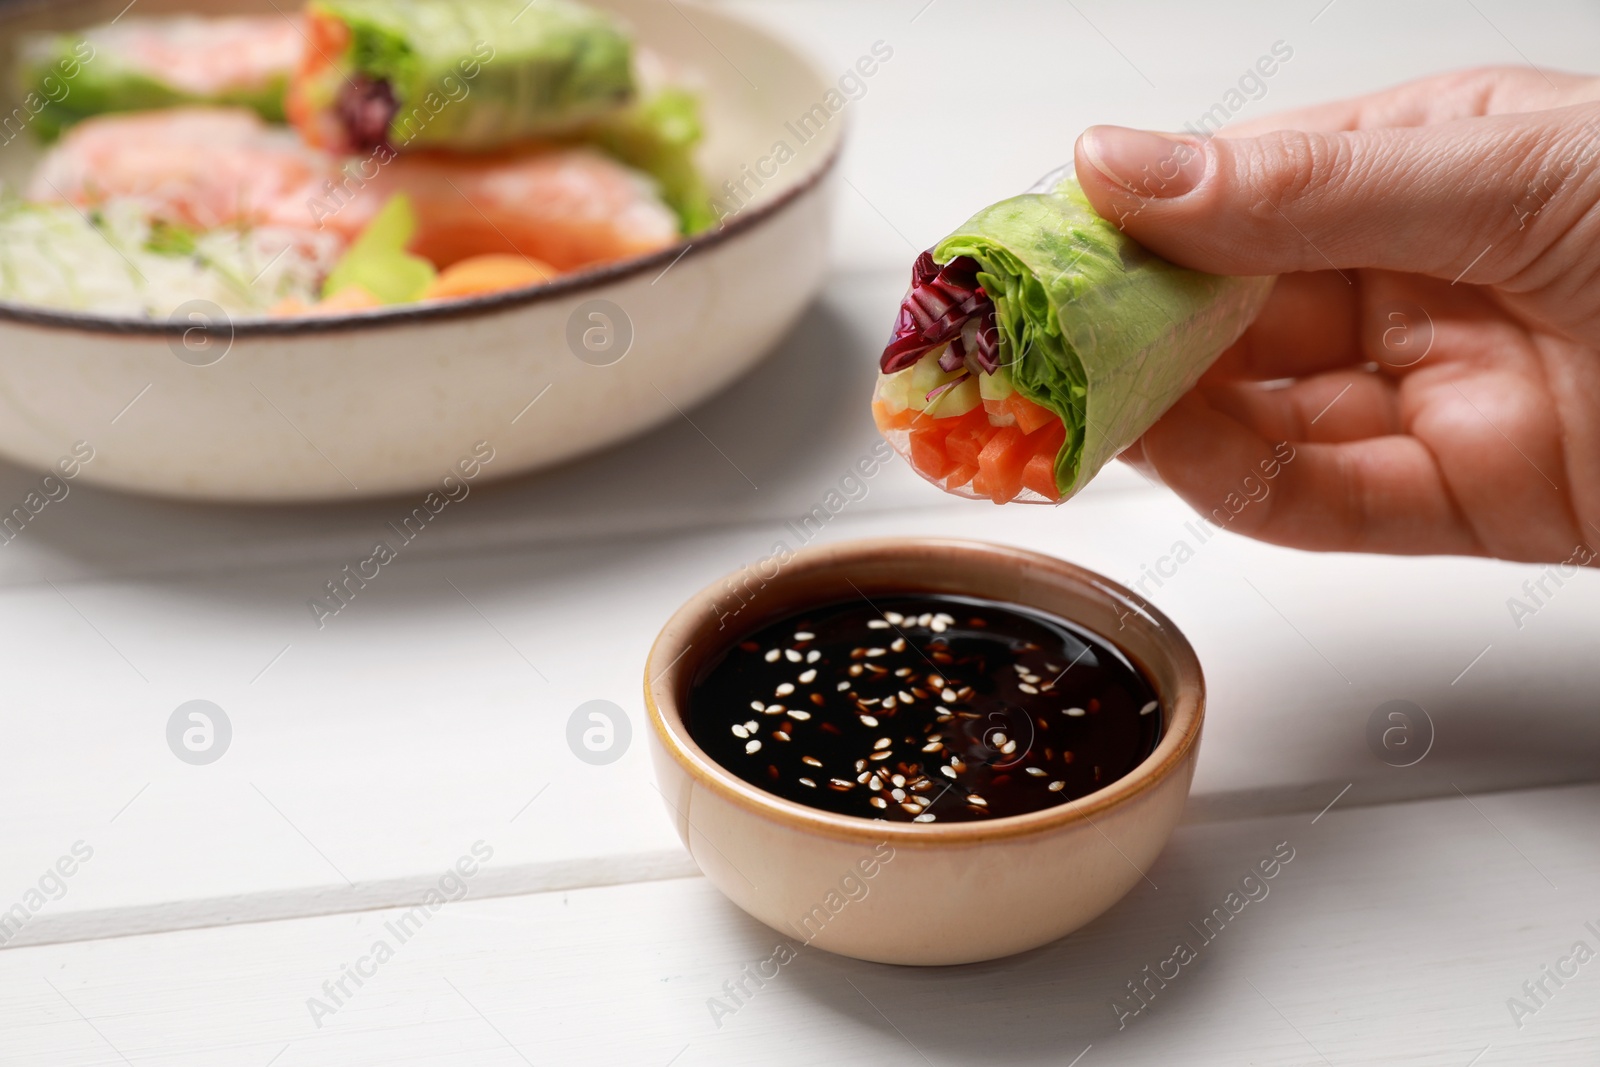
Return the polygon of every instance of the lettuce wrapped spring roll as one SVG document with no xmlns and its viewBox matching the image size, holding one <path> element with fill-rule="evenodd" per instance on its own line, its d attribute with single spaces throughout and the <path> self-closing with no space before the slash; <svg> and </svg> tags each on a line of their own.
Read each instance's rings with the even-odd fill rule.
<svg viewBox="0 0 1600 1067">
<path fill-rule="evenodd" d="M 873 407 L 879 429 L 924 478 L 955 494 L 996 501 L 1058 502 L 1075 493 L 1174 404 L 1253 320 L 1270 292 L 1273 278 L 1216 276 L 1180 268 L 1148 252 L 1095 213 L 1068 168 L 1028 192 L 985 208 L 919 258 L 891 340 L 882 356 Z"/>
<path fill-rule="evenodd" d="M 222 104 L 249 107 L 270 121 L 283 121 L 283 98 L 291 75 L 300 60 L 304 42 L 298 16 L 269 15 L 206 18 L 201 16 L 131 17 L 75 33 L 34 35 L 23 39 L 19 68 L 21 86 L 36 114 L 31 125 L 42 138 L 49 141 L 78 120 L 102 113 L 146 110 L 196 104 Z"/>
<path fill-rule="evenodd" d="M 569 132 L 631 101 L 634 91 L 631 42 L 618 26 L 598 11 L 564 0 L 316 0 L 307 8 L 309 45 L 290 88 L 288 116 L 309 143 L 340 153 L 420 148 L 479 151 Z"/>
</svg>

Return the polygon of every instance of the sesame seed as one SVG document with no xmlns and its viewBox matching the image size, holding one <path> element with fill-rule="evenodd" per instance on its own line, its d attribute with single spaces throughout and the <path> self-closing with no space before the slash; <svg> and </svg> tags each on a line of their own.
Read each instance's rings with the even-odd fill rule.
<svg viewBox="0 0 1600 1067">
<path fill-rule="evenodd" d="M 904 786 L 906 782 L 905 776 L 897 773 L 891 776 L 891 780 L 892 784 L 898 787 Z"/>
<path fill-rule="evenodd" d="M 1032 695 L 1037 695 L 1039 691 L 1036 686 L 1023 682 L 1018 685 L 1019 691 Z"/>
<path fill-rule="evenodd" d="M 1000 748 L 1001 754 L 1009 755 L 1014 753 L 1018 747 L 1016 741 L 1009 741 Z"/>
<path fill-rule="evenodd" d="M 932 822 L 936 820 L 936 816 L 931 813 L 925 812 L 918 815 L 912 820 L 915 822 Z"/>
<path fill-rule="evenodd" d="M 1065 714 L 1070 717 L 1083 717 L 1086 713 L 1084 709 L 1080 707 L 1071 707 L 1066 709 L 1065 710 Z"/>
<path fill-rule="evenodd" d="M 882 809 L 888 808 L 888 802 L 881 797 L 877 796 L 874 796 L 869 798 L 869 799 L 873 806 Z"/>
<path fill-rule="evenodd" d="M 842 681 L 837 684 L 836 691 L 843 692 L 848 690 L 850 685 L 849 681 Z"/>
<path fill-rule="evenodd" d="M 932 689 L 942 689 L 945 685 L 945 681 L 939 674 L 929 674 L 927 681 L 928 686 Z"/>
<path fill-rule="evenodd" d="M 817 650 L 813 649 L 806 654 L 805 660 L 808 664 L 818 662 L 821 658 L 821 652 Z"/>
<path fill-rule="evenodd" d="M 1047 788 L 1053 792 L 1058 792 L 1065 788 L 1065 782 L 1060 780 L 1050 782 Z"/>
<path fill-rule="evenodd" d="M 1044 769 L 1037 767 L 1028 767 L 1024 769 L 1029 776 L 1040 777 L 1045 776 L 1046 772 Z"/>
<path fill-rule="evenodd" d="M 801 777 L 797 780 L 802 784 L 803 784 L 811 788 L 816 788 L 816 784 L 812 779 L 805 777 Z"/>
<path fill-rule="evenodd" d="M 808 765 L 816 767 L 821 767 L 823 766 L 822 762 L 814 757 L 808 755 L 802 757 L 802 762 Z"/>
<path fill-rule="evenodd" d="M 896 694 L 900 702 L 906 704 L 910 704 L 914 702 L 914 697 L 903 690 L 901 690 Z"/>
<path fill-rule="evenodd" d="M 1139 714 L 1142 715 L 1147 715 L 1152 713 L 1158 709 L 1158 701 L 1150 701 L 1141 708 Z"/>
<path fill-rule="evenodd" d="M 801 721 L 807 721 L 812 717 L 810 712 L 799 709 L 790 709 L 787 713 L 790 718 Z"/>
<path fill-rule="evenodd" d="M 753 754 L 761 750 L 761 742 L 757 739 L 750 739 L 745 746 L 745 750 L 746 754 Z"/>
<path fill-rule="evenodd" d="M 814 633 L 803 631 L 799 631 L 794 634 L 794 641 L 801 642 L 813 640 L 815 636 Z"/>
<path fill-rule="evenodd" d="M 966 796 L 967 802 L 982 807 L 987 807 L 987 801 L 983 798 L 975 794 Z"/>
<path fill-rule="evenodd" d="M 797 663 L 802 661 L 802 654 L 798 651 L 790 649 L 784 651 L 784 656 L 787 661 Z"/>
<path fill-rule="evenodd" d="M 775 691 L 775 695 L 781 697 L 791 695 L 795 690 L 795 686 L 791 683 L 784 682 L 778 685 Z"/>
<path fill-rule="evenodd" d="M 891 797 L 897 802 L 904 802 L 907 795 L 902 788 L 893 788 L 890 792 Z"/>
<path fill-rule="evenodd" d="M 848 674 L 852 677 L 858 677 L 863 673 L 863 669 L 861 665 L 855 664 L 848 669 Z"/>
<path fill-rule="evenodd" d="M 1005 744 L 1008 740 L 1007 736 L 1004 732 L 996 731 L 992 736 L 991 743 L 997 747 Z"/>
<path fill-rule="evenodd" d="M 880 724 L 876 717 L 869 715 L 861 715 L 859 718 L 863 725 L 870 727 L 876 727 Z"/>
<path fill-rule="evenodd" d="M 798 676 L 798 681 L 802 684 L 809 684 L 815 680 L 817 673 L 816 669 L 809 669 Z"/>
<path fill-rule="evenodd" d="M 783 705 L 774 703 L 766 705 L 763 709 L 764 713 L 770 715 L 775 715 L 782 714 L 786 709 Z"/>
<path fill-rule="evenodd" d="M 764 657 L 765 661 L 769 663 L 776 662 L 781 654 L 781 650 L 774 648 L 766 653 Z"/>
<path fill-rule="evenodd" d="M 877 620 L 868 620 L 867 627 L 871 629 L 889 629 L 890 623 L 884 620 L 879 619 Z"/>
<path fill-rule="evenodd" d="M 965 762 L 958 758 L 952 758 L 949 765 L 957 772 L 964 772 L 966 768 Z"/>
<path fill-rule="evenodd" d="M 886 654 L 886 650 L 883 648 L 870 648 L 866 650 L 865 655 L 870 658 L 875 657 L 880 657 Z"/>
<path fill-rule="evenodd" d="M 913 673 L 912 669 L 908 667 L 903 667 L 893 672 L 896 677 L 902 677 L 900 678 L 910 677 Z"/>
<path fill-rule="evenodd" d="M 891 650 L 898 653 L 898 652 L 904 652 L 907 646 L 905 640 L 902 638 L 897 638 L 890 646 Z"/>
<path fill-rule="evenodd" d="M 913 803 L 907 802 L 901 804 L 902 809 L 909 813 L 915 815 L 920 819 L 921 806 Z"/>
<path fill-rule="evenodd" d="M 949 625 L 940 619 L 936 618 L 930 623 L 930 629 L 936 633 L 944 633 L 947 629 Z"/>
<path fill-rule="evenodd" d="M 866 767 L 866 760 L 857 760 L 854 765 L 854 769 L 859 772 L 864 771 Z"/>
<path fill-rule="evenodd" d="M 765 710 L 765 705 L 759 700 L 751 701 L 751 708 L 756 711 L 760 712 Z"/>
<path fill-rule="evenodd" d="M 882 790 L 882 780 L 877 776 L 873 774 L 868 782 L 869 789 L 875 792 Z"/>
<path fill-rule="evenodd" d="M 845 789 L 853 788 L 854 783 L 840 778 L 830 778 L 830 785 L 836 788 Z"/>
<path fill-rule="evenodd" d="M 749 731 L 744 725 L 738 724 L 734 724 L 731 728 L 732 733 L 737 737 L 741 739 L 746 739 L 750 736 Z"/>
<path fill-rule="evenodd" d="M 885 737 L 877 740 L 874 745 L 874 749 L 884 749 L 889 747 L 892 743 L 890 738 Z"/>
<path fill-rule="evenodd" d="M 791 739 L 789 735 L 781 730 L 773 731 L 771 735 L 774 739 L 786 742 L 790 741 Z"/>
<path fill-rule="evenodd" d="M 931 623 L 933 619 L 932 613 L 924 613 L 915 620 L 917 626 L 924 627 L 928 627 Z"/>
<path fill-rule="evenodd" d="M 882 704 L 883 710 L 891 710 L 897 706 L 897 698 L 893 696 L 883 698 Z"/>
<path fill-rule="evenodd" d="M 954 689 L 947 687 L 941 691 L 941 699 L 947 703 L 954 703 L 959 699 L 958 695 Z"/>
<path fill-rule="evenodd" d="M 876 751 L 870 754 L 869 758 L 873 760 L 879 760 L 886 759 L 892 756 L 892 750 L 886 749 Z"/>
<path fill-rule="evenodd" d="M 940 769 L 941 773 L 952 779 L 957 778 L 957 773 L 951 766 L 942 766 Z"/>
<path fill-rule="evenodd" d="M 890 625 L 900 625 L 905 621 L 904 616 L 898 613 L 890 611 L 885 613 L 884 617 Z"/>
</svg>

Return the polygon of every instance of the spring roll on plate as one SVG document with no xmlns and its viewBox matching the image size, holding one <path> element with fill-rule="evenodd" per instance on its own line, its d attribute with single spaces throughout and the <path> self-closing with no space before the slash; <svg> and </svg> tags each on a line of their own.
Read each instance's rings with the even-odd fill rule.
<svg viewBox="0 0 1600 1067">
<path fill-rule="evenodd" d="M 282 121 L 284 92 L 306 44 L 298 14 L 261 16 L 202 17 L 198 16 L 130 17 L 75 33 L 35 35 L 23 39 L 19 73 L 22 87 L 43 105 L 33 122 L 34 130 L 47 140 L 81 119 L 102 113 L 146 110 L 190 104 L 228 104 L 248 107 L 269 120 Z"/>
<path fill-rule="evenodd" d="M 986 207 L 918 259 L 890 341 L 881 358 L 873 405 L 876 425 L 921 475 L 952 494 L 995 501 L 1058 502 L 1072 495 L 1155 422 L 1245 330 L 1264 304 L 1274 279 L 1267 277 L 1221 277 L 1180 268 L 1148 252 L 1095 213 L 1068 167 L 1053 173 L 1027 193 Z"/>
<path fill-rule="evenodd" d="M 337 152 L 366 153 L 381 149 L 438 148 L 462 151 L 486 150 L 570 131 L 629 102 L 634 91 L 631 41 L 607 15 L 568 0 L 314 0 L 307 9 L 309 46 L 291 84 L 287 105 L 289 118 L 310 144 Z"/>
</svg>

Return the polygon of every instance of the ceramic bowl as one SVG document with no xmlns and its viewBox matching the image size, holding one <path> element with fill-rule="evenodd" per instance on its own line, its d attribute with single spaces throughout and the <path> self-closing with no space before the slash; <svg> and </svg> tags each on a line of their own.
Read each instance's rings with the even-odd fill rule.
<svg viewBox="0 0 1600 1067">
<path fill-rule="evenodd" d="M 703 168 L 728 214 L 718 229 L 655 254 L 564 277 L 553 284 L 479 298 L 314 319 L 131 321 L 0 304 L 0 454 L 22 465 L 51 467 L 81 439 L 96 451 L 84 481 L 162 495 L 242 501 L 339 499 L 433 489 L 482 440 L 495 450 L 486 474 L 498 477 L 546 466 L 634 435 L 698 403 L 753 365 L 790 327 L 819 288 L 825 267 L 832 171 L 845 118 L 828 107 L 835 81 L 773 35 L 720 10 L 680 0 L 593 0 L 631 23 L 639 41 L 701 76 L 706 104 Z M 0 8 L 0 53 L 24 31 L 88 26 L 115 17 L 127 0 L 25 0 Z M 134 15 L 288 9 L 272 0 L 142 0 Z M 30 165 L 31 136 L 23 134 L 0 149 L 0 175 L 16 181 Z M 12 85 L 9 53 L 0 59 L 0 87 Z M 794 154 L 779 166 L 773 155 L 779 140 Z M 573 341 L 594 327 L 593 346 Z"/>
<path fill-rule="evenodd" d="M 893 964 L 942 965 L 994 959 L 1046 944 L 1091 921 L 1139 883 L 1179 821 L 1192 778 L 1204 711 L 1204 679 L 1192 648 L 1170 621 L 1124 588 L 1092 572 L 1044 555 L 1005 547 L 940 538 L 853 541 L 799 552 L 770 578 L 749 569 L 701 591 L 669 620 L 648 656 L 645 691 L 655 772 L 671 819 L 702 872 L 739 907 L 791 940 L 856 958 Z M 977 823 L 893 823 L 828 813 L 779 798 L 747 783 L 711 760 L 691 738 L 684 719 L 688 688 L 703 664 L 742 634 L 809 604 L 878 594 L 935 593 L 974 596 L 1031 607 L 1079 624 L 1113 642 L 1154 684 L 1164 712 L 1163 735 L 1153 753 L 1130 774 L 1084 797 L 1049 810 Z"/>
</svg>

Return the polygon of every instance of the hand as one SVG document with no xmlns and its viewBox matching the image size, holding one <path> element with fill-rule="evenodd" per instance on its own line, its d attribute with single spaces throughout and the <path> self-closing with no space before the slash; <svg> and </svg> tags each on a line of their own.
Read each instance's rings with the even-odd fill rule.
<svg viewBox="0 0 1600 1067">
<path fill-rule="evenodd" d="M 1077 174 L 1093 206 L 1142 244 L 1180 265 L 1222 274 L 1282 274 L 1263 314 L 1191 391 L 1123 455 L 1208 516 L 1285 440 L 1295 449 L 1262 498 L 1239 511 L 1226 528 L 1274 543 L 1315 550 L 1482 555 L 1527 561 L 1593 563 L 1600 543 L 1600 79 L 1505 67 L 1448 75 L 1243 126 L 1210 141 L 1094 126 L 1077 141 Z"/>
</svg>

